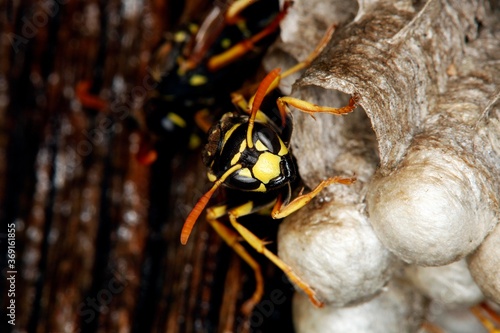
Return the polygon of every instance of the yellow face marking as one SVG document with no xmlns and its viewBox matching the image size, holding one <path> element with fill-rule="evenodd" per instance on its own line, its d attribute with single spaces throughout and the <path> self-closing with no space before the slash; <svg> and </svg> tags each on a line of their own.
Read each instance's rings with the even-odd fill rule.
<svg viewBox="0 0 500 333">
<path fill-rule="evenodd" d="M 197 86 L 205 84 L 208 80 L 206 76 L 195 74 L 190 78 L 189 82 L 191 86 Z"/>
<path fill-rule="evenodd" d="M 240 168 L 239 175 L 242 176 L 249 178 L 252 178 L 252 173 L 251 175 L 250 169 L 246 168 L 242 168 L 241 170 Z"/>
<path fill-rule="evenodd" d="M 241 154 L 246 148 L 246 142 L 247 141 L 243 140 L 240 145 L 239 149 L 239 153 L 235 154 L 232 159 L 231 161 L 231 165 L 233 165 L 237 163 L 241 156 Z M 226 137 L 225 135 L 225 139 L 226 141 Z"/>
<path fill-rule="evenodd" d="M 183 118 L 178 115 L 174 113 L 168 113 L 167 116 L 168 119 L 178 126 L 182 128 L 186 127 L 186 122 Z"/>
<path fill-rule="evenodd" d="M 259 187 L 260 188 L 258 188 L 254 191 L 259 192 L 266 192 L 267 190 L 264 184 L 261 183 Z"/>
<path fill-rule="evenodd" d="M 246 144 L 246 140 L 243 140 L 240 145 L 239 151 L 240 153 L 244 151 L 245 150 L 247 145 Z"/>
<path fill-rule="evenodd" d="M 280 143 L 280 145 L 281 147 L 279 152 L 278 153 L 279 156 L 283 156 L 289 153 L 288 149 L 280 138 L 278 138 Z"/>
<path fill-rule="evenodd" d="M 231 45 L 231 40 L 229 38 L 225 38 L 221 40 L 221 47 L 227 49 L 225 48 L 229 48 Z"/>
<path fill-rule="evenodd" d="M 257 140 L 257 142 L 255 144 L 256 149 L 259 151 L 264 151 L 268 150 L 266 146 L 259 140 Z"/>
<path fill-rule="evenodd" d="M 241 156 L 241 153 L 236 153 L 238 154 L 235 154 L 231 160 L 231 164 L 230 164 L 231 166 L 236 164 L 239 160 Z"/>
<path fill-rule="evenodd" d="M 277 177 L 281 174 L 280 162 L 281 160 L 280 156 L 273 154 L 269 152 L 263 152 L 259 157 L 257 161 L 252 169 L 254 176 L 263 183 L 266 184 L 271 180 Z"/>
</svg>

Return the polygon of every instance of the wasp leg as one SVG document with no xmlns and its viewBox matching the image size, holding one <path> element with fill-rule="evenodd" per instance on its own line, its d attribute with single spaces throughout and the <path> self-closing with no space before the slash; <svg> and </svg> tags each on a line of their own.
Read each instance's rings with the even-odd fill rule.
<svg viewBox="0 0 500 333">
<path fill-rule="evenodd" d="M 254 271 L 256 284 L 255 290 L 251 298 L 245 301 L 245 302 L 242 306 L 241 310 L 244 315 L 249 315 L 253 309 L 260 301 L 263 295 L 264 287 L 264 282 L 260 266 L 257 262 L 240 243 L 239 235 L 227 227 L 216 219 L 216 216 L 219 217 L 226 214 L 226 206 L 224 205 L 207 208 L 207 220 L 214 229 L 221 237 Z"/>
<path fill-rule="evenodd" d="M 326 46 L 334 33 L 335 25 L 332 25 L 327 31 L 320 42 L 307 58 L 281 74 L 279 69 L 275 69 L 268 74 L 259 87 L 256 93 L 250 100 L 249 105 L 253 106 L 255 100 L 259 100 L 258 106 L 260 106 L 260 101 L 271 91 L 278 87 L 281 79 L 294 73 L 308 66 Z M 341 108 L 335 108 L 324 106 L 320 106 L 295 98 L 286 96 L 277 99 L 278 106 L 282 119 L 282 126 L 284 126 L 289 116 L 290 110 L 286 107 L 287 104 L 292 105 L 305 112 L 310 114 L 314 118 L 313 114 L 317 112 L 324 112 L 339 115 L 348 113 L 353 111 L 358 100 L 357 96 L 352 97 L 349 103 L 349 105 Z"/>
<path fill-rule="evenodd" d="M 233 24 L 237 22 L 240 19 L 239 14 L 246 8 L 253 3 L 254 3 L 254 1 L 242 0 L 237 0 L 232 4 L 230 5 L 225 14 L 225 21 L 229 24 Z"/>
<path fill-rule="evenodd" d="M 139 132 L 139 148 L 136 154 L 136 158 L 140 164 L 145 165 L 150 165 L 157 160 L 158 156 L 157 152 L 154 148 L 154 144 L 151 139 L 149 135 L 145 132 Z"/>
<path fill-rule="evenodd" d="M 234 105 L 241 110 L 248 113 L 248 103 L 242 94 L 240 93 L 234 92 L 236 93 L 231 93 L 231 100 Z"/>
<path fill-rule="evenodd" d="M 210 71 L 216 71 L 224 67 L 237 60 L 254 48 L 254 45 L 277 30 L 280 22 L 286 14 L 287 9 L 290 3 L 286 1 L 285 7 L 274 19 L 271 23 L 258 33 L 249 38 L 242 41 L 236 44 L 227 50 L 217 55 L 212 56 L 208 61 L 207 65 Z M 231 6 L 229 10 L 238 3 L 243 1 L 240 0 Z M 249 1 L 246 5 L 250 4 Z"/>
<path fill-rule="evenodd" d="M 233 93 L 231 94 L 232 102 L 233 104 L 244 112 L 248 114 L 250 113 L 249 104 L 243 96 L 242 94 L 238 93 Z M 273 122 L 265 113 L 258 109 L 255 120 L 256 119 L 263 123 L 269 124 L 273 124 Z M 288 121 L 291 122 L 291 120 Z"/>
<path fill-rule="evenodd" d="M 471 311 L 486 329 L 490 333 L 500 333 L 500 315 L 498 314 L 486 304 L 485 303 L 478 305 L 471 308 Z"/>
<path fill-rule="evenodd" d="M 279 109 L 282 116 L 291 111 L 285 106 L 290 105 L 295 107 L 301 111 L 309 114 L 314 117 L 313 113 L 328 113 L 336 115 L 343 115 L 352 112 L 355 108 L 358 100 L 357 96 L 351 97 L 348 105 L 340 108 L 336 108 L 324 106 L 321 106 L 289 96 L 287 96 L 278 98 L 277 103 Z"/>
<path fill-rule="evenodd" d="M 314 305 L 318 307 L 322 307 L 323 303 L 317 300 L 315 291 L 294 272 L 291 267 L 284 262 L 276 255 L 267 249 L 264 241 L 260 239 L 245 227 L 238 222 L 237 218 L 251 213 L 248 203 L 230 210 L 228 214 L 231 224 L 246 241 L 258 252 L 265 256 L 285 273 L 291 281 L 307 294 Z"/>
<path fill-rule="evenodd" d="M 312 200 L 323 188 L 332 184 L 343 184 L 348 185 L 353 183 L 357 178 L 332 177 L 322 181 L 320 184 L 319 184 L 310 192 L 306 194 L 302 194 L 297 197 L 288 203 L 284 203 L 280 196 L 278 199 L 272 211 L 271 215 L 274 219 L 283 218 L 291 214 L 304 206 Z"/>
<path fill-rule="evenodd" d="M 336 25 L 332 25 L 327 30 L 322 38 L 314 50 L 308 55 L 306 59 L 298 63 L 294 66 L 280 74 L 275 77 L 272 82 L 267 88 L 266 95 L 271 91 L 276 88 L 277 88 L 282 78 L 284 78 L 309 66 L 312 62 L 321 52 L 326 46 L 330 40 L 335 30 Z M 255 96 L 251 100 L 250 104 L 252 104 L 252 101 Z"/>
<path fill-rule="evenodd" d="M 77 83 L 75 90 L 76 97 L 79 101 L 83 107 L 95 110 L 100 112 L 104 110 L 108 107 L 108 102 L 98 96 L 94 95 L 89 92 L 91 85 L 91 81 L 81 81 Z M 157 158 L 157 153 L 154 149 L 150 138 L 146 131 L 139 131 L 138 132 L 140 140 L 139 145 L 139 149 L 136 154 L 136 158 L 139 163 L 143 165 L 149 165 L 153 163 Z"/>
<path fill-rule="evenodd" d="M 241 310 L 244 315 L 249 315 L 253 309 L 260 301 L 262 297 L 264 289 L 264 283 L 260 266 L 239 242 L 239 235 L 218 221 L 212 219 L 209 223 L 231 248 L 254 270 L 256 282 L 256 288 L 251 298 L 245 301 Z"/>
<path fill-rule="evenodd" d="M 287 104 L 295 107 L 303 112 L 310 114 L 314 118 L 313 113 L 328 113 L 338 115 L 346 114 L 352 112 L 355 108 L 358 101 L 358 96 L 351 97 L 348 105 L 340 108 L 334 108 L 325 106 L 321 106 L 292 97 L 286 96 L 284 97 L 278 98 L 277 103 L 282 117 L 284 117 L 289 111 L 286 106 Z M 320 42 L 313 51 L 307 58 L 281 74 L 280 76 L 276 78 L 270 88 L 276 87 L 281 79 L 294 73 L 310 65 L 310 64 L 326 46 L 330 40 L 335 30 L 336 26 L 332 25 L 326 32 Z"/>
<path fill-rule="evenodd" d="M 282 73 L 281 78 L 283 78 L 303 69 L 310 65 L 315 58 L 320 54 L 327 45 L 333 35 L 337 25 L 331 25 L 327 30 L 322 38 L 314 50 L 310 53 L 306 59 L 296 64 L 296 65 Z"/>
<path fill-rule="evenodd" d="M 76 84 L 75 93 L 77 98 L 82 105 L 84 107 L 98 111 L 102 111 L 107 108 L 108 104 L 105 100 L 98 97 L 94 95 L 89 92 L 91 85 L 91 81 L 81 81 Z"/>
<path fill-rule="evenodd" d="M 208 133 L 213 124 L 211 119 L 210 118 L 210 111 L 207 109 L 204 109 L 197 111 L 194 116 L 194 120 L 196 125 L 205 133 Z"/>
<path fill-rule="evenodd" d="M 500 314 L 495 311 L 488 303 L 484 302 L 477 307 L 479 307 L 483 309 L 499 326 L 500 324 Z"/>
<path fill-rule="evenodd" d="M 422 328 L 424 332 L 433 333 L 445 333 L 443 330 L 434 324 L 429 322 L 424 322 L 421 326 L 421 330 Z"/>
</svg>

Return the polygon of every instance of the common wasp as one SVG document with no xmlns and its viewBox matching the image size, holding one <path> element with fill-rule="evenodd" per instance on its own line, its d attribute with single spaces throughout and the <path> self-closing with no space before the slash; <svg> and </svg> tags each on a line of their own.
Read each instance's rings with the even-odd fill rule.
<svg viewBox="0 0 500 333">
<path fill-rule="evenodd" d="M 279 30 L 279 23 L 283 18 L 290 3 L 286 2 L 281 12 L 278 1 L 257 1 L 238 0 L 223 4 L 216 2 L 201 24 L 189 23 L 175 32 L 166 36 L 154 55 L 153 76 L 158 83 L 157 87 L 144 106 L 147 131 L 144 136 L 165 142 L 161 149 L 183 146 L 196 147 L 200 141 L 195 129 L 199 128 L 205 133 L 209 128 L 207 117 L 216 117 L 217 110 L 230 105 L 229 93 L 239 88 L 247 78 L 253 75 L 267 47 L 273 42 Z M 154 149 L 145 149 L 139 156 L 141 160 L 152 162 L 156 153 Z M 179 145 L 171 145 L 173 141 L 183 143 Z"/>
<path fill-rule="evenodd" d="M 242 313 L 249 313 L 263 296 L 264 284 L 259 264 L 239 241 L 240 236 L 252 247 L 270 260 L 283 271 L 294 284 L 305 292 L 316 306 L 322 306 L 322 302 L 317 299 L 313 288 L 296 275 L 291 267 L 266 248 L 266 243 L 239 222 L 238 218 L 272 207 L 271 217 L 275 219 L 283 218 L 298 210 L 312 200 L 323 188 L 332 184 L 352 184 L 356 178 L 344 177 L 332 177 L 322 181 L 308 193 L 301 193 L 292 200 L 292 184 L 298 176 L 297 167 L 290 150 L 290 143 L 293 126 L 292 113 L 288 106 L 292 106 L 311 115 L 321 112 L 337 115 L 344 115 L 353 111 L 356 105 L 356 98 L 352 97 L 348 105 L 340 108 L 320 106 L 289 96 L 277 97 L 276 102 L 281 121 L 273 121 L 266 109 L 260 110 L 265 98 L 275 91 L 281 79 L 308 66 L 328 43 L 335 28 L 331 27 L 313 52 L 303 61 L 281 74 L 279 69 L 273 70 L 263 79 L 254 95 L 248 102 L 240 94 L 233 94 L 233 100 L 240 110 L 236 112 L 227 113 L 211 128 L 203 154 L 203 160 L 208 169 L 208 178 L 214 185 L 201 197 L 187 217 L 181 233 L 181 243 L 186 244 L 196 221 L 217 189 L 221 186 L 244 193 L 247 200 L 237 203 L 223 203 L 207 208 L 206 219 L 231 248 L 255 271 L 256 287 L 251 298 L 243 304 Z M 231 227 L 226 226 L 220 219 L 224 216 L 228 217 Z"/>
<path fill-rule="evenodd" d="M 201 22 L 192 21 L 184 24 L 174 31 L 165 33 L 161 41 L 152 54 L 148 71 L 154 81 L 154 89 L 147 97 L 143 107 L 143 114 L 131 117 L 130 122 L 141 134 L 141 148 L 138 155 L 139 160 L 146 164 L 152 163 L 162 151 L 175 153 L 190 146 L 195 148 L 200 141 L 197 128 L 205 132 L 209 129 L 207 118 L 218 118 L 217 110 L 226 108 L 231 105 L 230 93 L 238 89 L 250 77 L 254 75 L 268 46 L 272 43 L 279 32 L 279 25 L 292 2 L 286 0 L 281 11 L 278 0 L 232 0 L 227 1 L 216 1 Z M 76 89 L 79 100 L 88 108 L 101 110 L 107 107 L 107 102 L 89 94 L 90 82 L 82 81 Z"/>
</svg>

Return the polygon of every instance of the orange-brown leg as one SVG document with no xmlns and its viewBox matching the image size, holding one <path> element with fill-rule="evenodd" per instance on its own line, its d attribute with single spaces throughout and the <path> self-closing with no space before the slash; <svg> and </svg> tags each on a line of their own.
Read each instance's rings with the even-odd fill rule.
<svg viewBox="0 0 500 333">
<path fill-rule="evenodd" d="M 313 60 L 317 57 L 326 46 L 330 40 L 335 30 L 336 26 L 332 25 L 327 30 L 322 38 L 316 47 L 307 57 L 307 58 L 275 77 L 274 81 L 271 83 L 267 89 L 266 94 L 276 88 L 279 84 L 282 78 L 284 78 L 305 68 L 311 64 Z M 250 101 L 251 106 L 253 102 L 253 97 Z"/>
<path fill-rule="evenodd" d="M 264 289 L 264 282 L 260 266 L 257 262 L 240 243 L 240 239 L 239 235 L 213 217 L 225 215 L 226 211 L 226 206 L 222 205 L 220 206 L 215 206 L 207 209 L 207 217 L 210 216 L 207 220 L 214 229 L 229 246 L 252 268 L 254 272 L 256 285 L 255 290 L 251 298 L 245 301 L 241 309 L 242 313 L 245 315 L 249 315 L 253 309 L 260 301 L 263 295 Z"/>
<path fill-rule="evenodd" d="M 254 48 L 255 44 L 273 33 L 278 29 L 280 21 L 283 19 L 286 14 L 287 9 L 291 2 L 285 2 L 285 7 L 275 18 L 271 23 L 258 33 L 249 38 L 242 41 L 234 45 L 227 50 L 210 58 L 207 65 L 211 71 L 215 71 L 226 66 L 240 58 Z M 238 13 L 251 3 L 247 0 L 237 0 L 228 10 L 229 13 L 233 9 L 237 9 L 228 16 L 226 14 L 226 20 L 230 23 L 235 17 L 236 19 Z M 241 4 L 242 8 L 237 7 Z"/>
<path fill-rule="evenodd" d="M 482 324 L 488 331 L 490 333 L 500 333 L 500 315 L 497 313 L 490 307 L 485 303 L 481 304 L 473 307 L 472 306 L 471 311 Z"/>
<path fill-rule="evenodd" d="M 157 152 L 154 148 L 154 144 L 148 133 L 143 131 L 139 131 L 139 148 L 136 154 L 137 161 L 143 165 L 150 165 L 157 160 L 158 156 Z"/>
<path fill-rule="evenodd" d="M 262 95 L 260 100 L 279 85 L 281 79 L 294 73 L 308 66 L 319 54 L 326 46 L 334 33 L 335 25 L 332 25 L 327 31 L 320 42 L 307 58 L 281 74 L 279 74 L 279 69 L 276 69 L 268 74 L 265 79 L 269 78 L 271 82 L 264 86 L 259 86 L 259 89 L 256 94 L 252 97 L 248 103 L 249 107 L 253 107 L 254 102 L 259 94 Z M 284 97 L 278 98 L 277 103 L 284 125 L 287 114 L 290 112 L 286 105 L 291 105 L 306 113 L 310 114 L 314 118 L 313 113 L 328 113 L 338 115 L 346 114 L 352 112 L 355 108 L 358 101 L 358 96 L 353 96 L 350 100 L 349 105 L 339 108 L 321 106 L 292 97 L 286 96 Z M 259 102 L 257 106 L 260 107 Z"/>
<path fill-rule="evenodd" d="M 479 305 L 479 307 L 482 309 L 496 322 L 496 324 L 500 326 L 500 314 L 493 309 L 488 303 L 484 302 Z"/>
<path fill-rule="evenodd" d="M 425 331 L 423 332 L 434 333 L 445 333 L 443 330 L 434 324 L 426 321 L 426 322 L 423 323 L 421 328 Z"/>
<path fill-rule="evenodd" d="M 102 111 L 108 108 L 108 102 L 95 95 L 88 93 L 91 85 L 91 81 L 80 81 L 77 85 L 75 89 L 75 93 L 78 100 L 79 100 L 83 107 L 91 109 L 98 111 Z M 136 158 L 138 162 L 144 165 L 150 165 L 156 160 L 158 155 L 156 151 L 153 147 L 153 143 L 148 133 L 144 130 L 138 130 L 139 138 L 139 148 L 136 154 Z"/>
<path fill-rule="evenodd" d="M 243 0 L 236 0 L 229 6 L 225 13 L 225 20 L 227 24 L 232 24 L 236 23 L 239 19 L 239 15 L 241 12 L 255 1 Z"/>
<path fill-rule="evenodd" d="M 333 35 L 337 25 L 332 25 L 326 30 L 325 34 L 317 45 L 315 49 L 310 53 L 306 59 L 296 64 L 296 65 L 282 73 L 281 78 L 286 77 L 296 72 L 305 68 L 310 65 L 315 58 L 320 54 L 327 45 Z"/>
<path fill-rule="evenodd" d="M 236 92 L 231 94 L 231 100 L 234 105 L 240 109 L 245 112 L 248 112 L 248 103 L 244 97 L 241 93 L 236 93 Z"/>
<path fill-rule="evenodd" d="M 288 112 L 286 105 L 291 105 L 295 107 L 301 111 L 310 114 L 314 119 L 314 113 L 328 113 L 336 115 L 344 115 L 351 112 L 355 109 L 357 101 L 357 96 L 351 97 L 348 105 L 340 108 L 336 108 L 325 106 L 321 106 L 302 100 L 292 97 L 287 96 L 278 98 L 277 103 L 279 110 L 282 115 Z"/>
<path fill-rule="evenodd" d="M 285 273 L 291 281 L 307 294 L 313 304 L 318 307 L 322 307 L 324 304 L 317 299 L 315 291 L 294 272 L 291 267 L 284 262 L 276 255 L 270 251 L 265 246 L 265 242 L 256 236 L 244 226 L 240 224 L 237 220 L 238 217 L 249 214 L 251 212 L 247 204 L 229 210 L 229 218 L 232 225 L 245 240 L 258 252 L 264 255 Z"/>
<path fill-rule="evenodd" d="M 249 113 L 250 113 L 249 106 L 249 105 L 245 98 L 241 94 L 237 93 L 232 93 L 231 96 L 233 104 L 244 112 Z M 260 110 L 258 110 L 255 119 L 262 123 L 270 123 L 272 122 L 266 114 Z"/>
<path fill-rule="evenodd" d="M 286 106 L 287 104 L 295 107 L 303 112 L 310 114 L 314 118 L 313 113 L 328 113 L 336 115 L 343 115 L 352 112 L 355 108 L 358 101 L 358 95 L 350 98 L 349 105 L 339 108 L 334 108 L 325 106 L 321 106 L 292 97 L 286 96 L 278 99 L 277 102 L 281 116 L 284 117 L 287 112 L 289 112 Z M 327 31 L 317 46 L 309 56 L 305 60 L 300 62 L 293 67 L 282 73 L 280 79 L 292 74 L 310 65 L 310 64 L 321 52 L 326 46 L 330 40 L 335 30 L 336 26 L 332 25 Z M 277 85 L 279 81 L 275 83 Z"/>
<path fill-rule="evenodd" d="M 296 211 L 304 206 L 314 198 L 323 188 L 332 184 L 340 184 L 349 185 L 356 181 L 355 177 L 350 178 L 340 177 L 332 177 L 322 181 L 320 184 L 319 184 L 310 192 L 306 194 L 302 194 L 297 197 L 288 203 L 283 203 L 280 197 L 274 207 L 272 211 L 271 215 L 274 219 L 283 218 L 287 216 Z"/>
<path fill-rule="evenodd" d="M 97 96 L 90 93 L 89 91 L 91 86 L 91 82 L 83 80 L 77 83 L 75 90 L 76 97 L 79 100 L 83 107 L 99 111 L 102 111 L 107 108 L 108 104 L 105 100 Z"/>
<path fill-rule="evenodd" d="M 210 111 L 207 109 L 203 109 L 201 110 L 196 112 L 194 118 L 196 124 L 204 133 L 208 133 L 212 125 L 212 121 L 210 117 Z"/>
</svg>

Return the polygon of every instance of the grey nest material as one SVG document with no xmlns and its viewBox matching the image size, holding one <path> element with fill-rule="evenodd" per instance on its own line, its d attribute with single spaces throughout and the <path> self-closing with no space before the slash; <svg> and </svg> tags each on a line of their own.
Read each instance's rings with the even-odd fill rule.
<svg viewBox="0 0 500 333">
<path fill-rule="evenodd" d="M 349 95 L 357 94 L 360 98 L 358 108 L 347 116 L 318 115 L 316 119 L 295 110 L 295 125 L 292 145 L 302 179 L 310 189 L 327 177 L 357 175 L 358 181 L 352 186 L 336 185 L 324 190 L 316 200 L 288 218 L 281 224 L 278 241 L 279 255 L 286 262 L 317 291 L 319 298 L 329 304 L 329 313 L 335 316 L 346 306 L 369 307 L 370 302 L 383 302 L 387 307 L 372 307 L 389 313 L 429 301 L 451 306 L 476 304 L 486 296 L 488 300 L 500 303 L 500 139 L 500 13 L 487 1 L 346 1 L 296 0 L 282 25 L 282 40 L 267 58 L 267 67 L 289 67 L 292 59 L 303 59 L 313 49 L 327 27 L 337 23 L 338 28 L 326 49 L 294 85 L 292 95 L 320 105 L 337 106 L 346 105 Z M 404 297 L 397 297 L 400 303 L 380 300 L 397 285 L 395 293 L 403 287 L 394 279 L 404 279 L 416 292 L 405 292 Z M 346 332 L 341 330 L 312 330 L 315 316 L 296 316 L 297 332 Z M 387 327 L 383 332 L 414 331 L 416 317 L 406 315 L 407 327 Z M 366 317 L 375 324 L 383 315 Z M 356 332 L 379 332 L 365 329 L 364 322 Z"/>
</svg>

